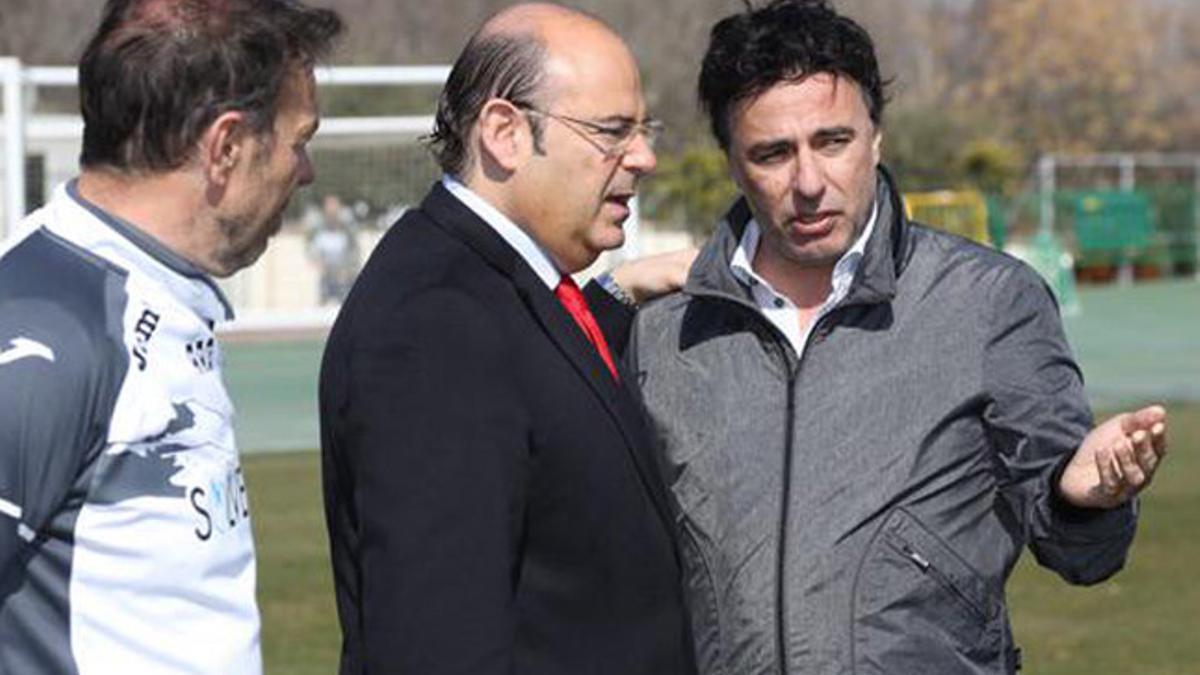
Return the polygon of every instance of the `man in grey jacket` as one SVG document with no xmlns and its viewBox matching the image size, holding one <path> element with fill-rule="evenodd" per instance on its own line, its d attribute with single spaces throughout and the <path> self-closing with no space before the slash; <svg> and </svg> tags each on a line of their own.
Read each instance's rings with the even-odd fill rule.
<svg viewBox="0 0 1200 675">
<path fill-rule="evenodd" d="M 646 401 L 663 444 L 663 463 L 681 533 L 686 589 L 701 672 L 746 675 L 761 673 L 1011 673 L 1020 666 L 1005 607 L 1004 584 L 1024 545 L 1070 583 L 1095 584 L 1119 570 L 1134 535 L 1136 494 L 1148 484 L 1165 450 L 1166 413 L 1156 406 L 1118 416 L 1093 429 L 1079 371 L 1066 344 L 1053 296 L 1035 273 L 1011 257 L 907 221 L 897 187 L 879 163 L 883 89 L 870 35 L 820 0 L 778 1 L 726 18 L 715 26 L 700 78 L 700 95 L 742 195 L 698 257 L 682 292 L 653 303 L 640 313 L 631 347 Z"/>
</svg>

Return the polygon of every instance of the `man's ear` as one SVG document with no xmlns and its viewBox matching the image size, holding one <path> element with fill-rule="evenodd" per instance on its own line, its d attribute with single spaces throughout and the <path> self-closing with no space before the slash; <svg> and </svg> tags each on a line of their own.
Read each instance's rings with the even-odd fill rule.
<svg viewBox="0 0 1200 675">
<path fill-rule="evenodd" d="M 199 157 L 207 179 L 213 184 L 222 185 L 226 184 L 238 163 L 247 159 L 251 149 L 247 146 L 253 135 L 246 114 L 240 111 L 228 111 L 218 116 L 209 126 L 200 139 Z"/>
<path fill-rule="evenodd" d="M 526 115 L 508 100 L 493 98 L 486 102 L 480 112 L 476 128 L 480 148 L 485 164 L 490 163 L 508 172 L 514 171 L 521 166 L 532 153 L 533 145 L 532 132 Z"/>
</svg>

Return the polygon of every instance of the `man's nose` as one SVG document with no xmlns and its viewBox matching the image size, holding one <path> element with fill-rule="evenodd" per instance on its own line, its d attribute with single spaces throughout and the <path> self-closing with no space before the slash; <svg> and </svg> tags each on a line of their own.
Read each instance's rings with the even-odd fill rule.
<svg viewBox="0 0 1200 675">
<path fill-rule="evenodd" d="M 657 158 L 649 139 L 643 133 L 635 133 L 635 137 L 631 142 L 622 160 L 623 168 L 640 175 L 645 175 L 653 172 L 657 165 Z"/>
<path fill-rule="evenodd" d="M 798 153 L 795 160 L 792 187 L 801 197 L 811 200 L 820 198 L 825 188 L 824 172 L 819 162 L 803 153 Z"/>
<path fill-rule="evenodd" d="M 315 179 L 315 168 L 309 155 L 305 151 L 301 158 L 297 178 L 298 187 L 303 187 L 312 183 Z"/>
</svg>

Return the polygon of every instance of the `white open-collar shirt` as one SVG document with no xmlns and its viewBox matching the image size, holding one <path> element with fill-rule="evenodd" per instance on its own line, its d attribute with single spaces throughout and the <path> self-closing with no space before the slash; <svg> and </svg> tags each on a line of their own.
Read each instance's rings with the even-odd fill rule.
<svg viewBox="0 0 1200 675">
<path fill-rule="evenodd" d="M 844 253 L 835 265 L 831 276 L 831 290 L 815 316 L 802 332 L 799 323 L 799 309 L 791 300 L 775 291 L 768 281 L 755 272 L 752 263 L 761 240 L 761 228 L 753 218 L 748 222 L 730 264 L 734 276 L 749 289 L 759 310 L 785 337 L 792 346 L 798 356 L 803 356 L 806 344 L 813 328 L 819 320 L 845 298 L 863 257 L 865 246 L 874 229 L 878 213 L 878 207 L 876 202 L 867 224 L 851 248 Z"/>
</svg>

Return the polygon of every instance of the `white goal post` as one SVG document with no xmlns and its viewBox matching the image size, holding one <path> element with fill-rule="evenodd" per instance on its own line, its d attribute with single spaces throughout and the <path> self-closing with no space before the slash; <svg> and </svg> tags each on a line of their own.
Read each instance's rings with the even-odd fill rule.
<svg viewBox="0 0 1200 675">
<path fill-rule="evenodd" d="M 13 57 L 0 57 L 0 84 L 3 88 L 3 124 L 0 128 L 0 143 L 4 151 L 0 171 L 4 187 L 3 207 L 0 213 L 0 236 L 6 234 L 14 223 L 27 212 L 26 171 L 13 169 L 24 165 L 31 141 L 75 141 L 77 146 L 82 134 L 82 122 L 77 115 L 39 115 L 34 112 L 39 90 L 49 88 L 73 88 L 77 86 L 77 69 L 73 67 L 50 67 L 26 66 Z M 415 86 L 440 87 L 449 75 L 450 66 L 428 65 L 427 66 L 327 67 L 317 68 L 316 75 L 318 86 Z M 428 133 L 432 126 L 432 116 L 388 116 L 384 117 L 344 117 L 324 119 L 319 133 L 324 136 L 377 134 L 415 137 Z"/>
</svg>

